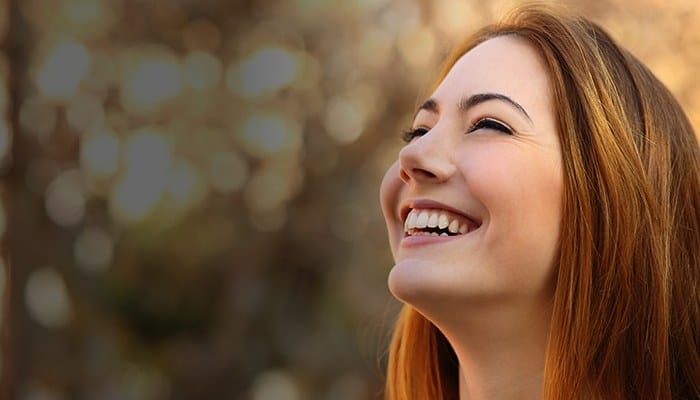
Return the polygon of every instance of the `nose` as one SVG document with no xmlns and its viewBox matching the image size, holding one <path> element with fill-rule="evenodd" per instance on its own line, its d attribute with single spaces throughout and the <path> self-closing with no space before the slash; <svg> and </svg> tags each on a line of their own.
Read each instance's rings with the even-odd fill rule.
<svg viewBox="0 0 700 400">
<path fill-rule="evenodd" d="M 447 135 L 441 135 L 435 128 L 425 135 L 415 139 L 404 147 L 399 153 L 400 171 L 400 176 L 403 181 L 408 184 L 425 183 L 437 183 L 447 181 L 455 172 L 456 168 L 453 158 L 453 150 L 454 144 L 449 141 Z"/>
</svg>

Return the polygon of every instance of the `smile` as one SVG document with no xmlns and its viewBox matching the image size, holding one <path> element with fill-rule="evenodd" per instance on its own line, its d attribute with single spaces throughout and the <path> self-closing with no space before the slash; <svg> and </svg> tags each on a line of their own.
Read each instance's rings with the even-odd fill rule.
<svg viewBox="0 0 700 400">
<path fill-rule="evenodd" d="M 407 236 L 457 236 L 466 234 L 479 227 L 475 222 L 454 213 L 445 210 L 433 209 L 412 209 L 406 219 L 404 226 L 404 231 Z"/>
</svg>

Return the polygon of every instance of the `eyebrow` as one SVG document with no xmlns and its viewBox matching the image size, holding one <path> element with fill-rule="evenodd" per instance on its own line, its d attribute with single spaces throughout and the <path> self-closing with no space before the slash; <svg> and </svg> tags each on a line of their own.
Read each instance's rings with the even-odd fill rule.
<svg viewBox="0 0 700 400">
<path fill-rule="evenodd" d="M 516 109 L 532 123 L 532 119 L 523 107 L 518 103 L 516 101 L 505 95 L 497 93 L 479 93 L 462 99 L 458 104 L 458 108 L 462 111 L 466 111 L 471 108 L 481 103 L 494 100 L 504 101 Z M 435 113 L 439 113 L 439 106 L 436 100 L 431 98 L 427 100 L 420 106 L 416 112 L 416 115 L 419 111 L 424 110 Z"/>
</svg>

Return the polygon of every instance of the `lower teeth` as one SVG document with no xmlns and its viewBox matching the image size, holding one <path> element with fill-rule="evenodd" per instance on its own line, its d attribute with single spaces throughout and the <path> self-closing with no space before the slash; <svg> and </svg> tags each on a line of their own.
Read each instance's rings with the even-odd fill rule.
<svg viewBox="0 0 700 400">
<path fill-rule="evenodd" d="M 445 232 L 440 233 L 434 232 L 429 232 L 420 231 L 416 232 L 410 233 L 407 235 L 412 236 L 451 236 Z"/>
</svg>

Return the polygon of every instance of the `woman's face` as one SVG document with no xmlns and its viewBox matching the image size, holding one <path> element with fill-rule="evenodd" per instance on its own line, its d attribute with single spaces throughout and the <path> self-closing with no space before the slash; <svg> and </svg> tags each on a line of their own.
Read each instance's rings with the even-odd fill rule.
<svg viewBox="0 0 700 400">
<path fill-rule="evenodd" d="M 395 263 L 389 277 L 389 288 L 396 297 L 419 308 L 487 302 L 494 304 L 550 299 L 561 222 L 563 183 L 561 153 L 550 81 L 543 61 L 532 46 L 522 38 L 510 35 L 487 40 L 462 56 L 430 97 L 418 110 L 412 127 L 413 137 L 400 152 L 398 160 L 387 171 L 381 186 L 381 201 Z"/>
</svg>

